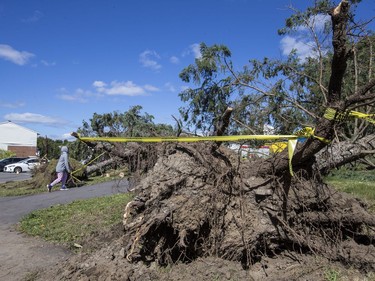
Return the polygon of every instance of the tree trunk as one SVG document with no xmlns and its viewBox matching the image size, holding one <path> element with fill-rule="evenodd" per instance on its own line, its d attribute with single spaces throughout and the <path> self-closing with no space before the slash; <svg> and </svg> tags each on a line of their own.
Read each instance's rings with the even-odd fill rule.
<svg viewBox="0 0 375 281">
<path fill-rule="evenodd" d="M 349 141 L 345 141 L 333 144 L 332 146 L 327 147 L 327 149 L 320 151 L 316 156 L 316 164 L 322 175 L 328 174 L 332 169 L 339 168 L 344 165 L 362 159 L 367 156 L 375 154 L 375 135 L 373 134 L 362 138 L 353 143 L 354 142 Z"/>
<path fill-rule="evenodd" d="M 115 165 L 117 163 L 120 161 L 120 158 L 111 158 L 93 165 L 87 166 L 86 171 L 87 175 L 92 175 L 90 174 L 96 173 L 96 172 L 106 168 L 106 167 Z"/>
<path fill-rule="evenodd" d="M 325 105 L 326 108 L 333 108 L 341 112 L 346 111 L 346 103 L 341 99 L 342 93 L 342 83 L 347 64 L 348 54 L 346 43 L 347 39 L 347 24 L 349 8 L 349 4 L 347 0 L 342 0 L 340 4 L 335 8 L 331 12 L 333 35 L 333 50 L 334 52 L 331 67 L 331 73 L 328 90 L 328 104 Z M 306 141 L 306 143 L 298 148 L 295 153 L 292 164 L 294 170 L 304 169 L 308 165 L 314 161 L 314 156 L 323 148 L 328 144 L 316 138 L 311 138 Z M 288 161 L 287 152 L 280 154 L 277 160 L 268 161 L 263 167 L 260 172 L 262 175 L 273 174 L 280 175 L 288 171 Z M 326 140 L 332 140 L 333 138 L 334 126 L 337 125 L 335 120 L 328 120 L 322 117 L 318 121 L 315 127 L 315 135 Z"/>
</svg>

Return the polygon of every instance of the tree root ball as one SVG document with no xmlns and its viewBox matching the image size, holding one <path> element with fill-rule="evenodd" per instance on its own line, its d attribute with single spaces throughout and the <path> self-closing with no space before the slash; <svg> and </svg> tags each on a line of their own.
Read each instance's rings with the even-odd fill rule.
<svg viewBox="0 0 375 281">
<path fill-rule="evenodd" d="M 267 257 L 275 257 L 287 253 L 301 253 L 320 256 L 327 259 L 357 266 L 366 270 L 375 270 L 373 228 L 375 224 L 374 215 L 369 213 L 364 203 L 348 195 L 336 191 L 322 182 L 319 176 L 305 178 L 302 170 L 296 172 L 295 177 L 290 177 L 287 170 L 283 176 L 270 175 L 266 177 L 258 177 L 255 171 L 258 164 L 250 161 L 239 159 L 223 146 L 219 148 L 209 144 L 201 143 L 193 145 L 179 144 L 164 144 L 160 150 L 160 156 L 154 167 L 140 183 L 136 189 L 138 195 L 126 207 L 123 221 L 125 230 L 124 243 L 126 258 L 129 262 L 156 263 L 163 266 L 180 262 L 187 263 L 203 257 L 212 256 L 240 263 L 245 270 Z"/>
</svg>

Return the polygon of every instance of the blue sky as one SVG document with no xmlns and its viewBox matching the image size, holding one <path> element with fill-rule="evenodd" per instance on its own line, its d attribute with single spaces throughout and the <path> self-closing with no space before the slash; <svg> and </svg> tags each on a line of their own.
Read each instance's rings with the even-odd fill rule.
<svg viewBox="0 0 375 281">
<path fill-rule="evenodd" d="M 192 63 L 199 54 L 198 43 L 226 45 L 231 50 L 233 62 L 238 69 L 247 63 L 249 59 L 260 59 L 264 57 L 281 58 L 285 52 L 296 46 L 302 46 L 298 38 L 277 36 L 277 31 L 292 12 L 286 7 L 290 4 L 302 10 L 314 1 L 286 0 L 144 0 L 0 0 L 0 123 L 9 120 L 36 131 L 41 135 L 56 139 L 62 139 L 82 125 L 83 120 L 89 121 L 94 113 L 102 114 L 117 111 L 123 112 L 135 105 L 141 105 L 146 112 L 154 116 L 156 123 L 175 124 L 172 115 L 178 117 L 178 108 L 184 105 L 177 95 L 187 86 L 178 76 L 182 69 Z M 369 19 L 375 15 L 375 0 L 363 0 L 359 16 Z"/>
</svg>

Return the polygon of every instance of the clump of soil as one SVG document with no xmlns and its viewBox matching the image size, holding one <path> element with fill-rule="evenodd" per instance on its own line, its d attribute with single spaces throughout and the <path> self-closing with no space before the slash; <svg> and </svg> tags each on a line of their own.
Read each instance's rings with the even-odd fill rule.
<svg viewBox="0 0 375 281">
<path fill-rule="evenodd" d="M 184 144 L 165 144 L 158 146 L 158 157 L 155 165 L 134 189 L 137 195 L 127 206 L 124 212 L 123 231 L 122 235 L 94 253 L 80 255 L 69 262 L 55 274 L 62 280 L 189 280 L 195 275 L 200 280 L 305 280 L 324 280 L 324 273 L 336 267 L 346 275 L 365 276 L 375 270 L 374 228 L 375 216 L 367 211 L 367 206 L 360 200 L 339 192 L 324 184 L 318 176 L 295 167 L 296 176 L 292 178 L 287 170 L 282 176 L 270 175 L 263 177 L 258 176 L 262 161 L 243 161 L 223 147 L 202 143 L 188 145 Z"/>
</svg>

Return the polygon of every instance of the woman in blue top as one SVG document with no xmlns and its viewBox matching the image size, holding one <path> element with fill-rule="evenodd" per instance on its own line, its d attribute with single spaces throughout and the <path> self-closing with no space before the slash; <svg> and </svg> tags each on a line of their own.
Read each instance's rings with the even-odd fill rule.
<svg viewBox="0 0 375 281">
<path fill-rule="evenodd" d="M 62 184 L 60 190 L 68 190 L 68 189 L 65 185 L 68 177 L 68 173 L 72 172 L 71 171 L 68 159 L 68 149 L 66 146 L 62 146 L 64 147 L 61 147 L 61 154 L 56 166 L 56 168 L 57 178 L 51 183 L 47 185 L 48 191 L 51 192 L 53 186 L 59 183 L 60 181 Z"/>
</svg>

